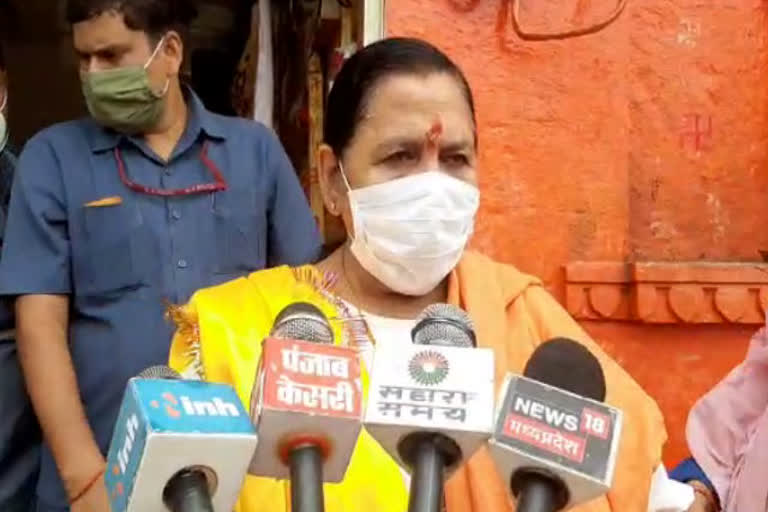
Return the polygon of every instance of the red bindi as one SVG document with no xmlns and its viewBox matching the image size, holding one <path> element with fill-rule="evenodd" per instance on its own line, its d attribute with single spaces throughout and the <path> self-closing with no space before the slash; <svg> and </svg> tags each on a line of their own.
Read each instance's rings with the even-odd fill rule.
<svg viewBox="0 0 768 512">
<path fill-rule="evenodd" d="M 441 136 L 443 132 L 443 125 L 439 119 L 435 120 L 426 134 L 427 142 L 431 144 L 435 144 Z"/>
<path fill-rule="evenodd" d="M 434 121 L 429 130 L 425 133 L 426 145 L 427 150 L 429 153 L 433 153 L 437 151 L 439 143 L 439 140 L 443 132 L 443 127 L 441 122 L 439 119 Z"/>
</svg>

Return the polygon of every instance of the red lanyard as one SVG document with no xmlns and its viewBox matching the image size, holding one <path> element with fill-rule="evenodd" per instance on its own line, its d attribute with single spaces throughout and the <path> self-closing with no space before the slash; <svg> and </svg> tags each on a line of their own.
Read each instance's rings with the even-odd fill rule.
<svg viewBox="0 0 768 512">
<path fill-rule="evenodd" d="M 208 141 L 204 141 L 200 155 L 200 159 L 213 175 L 215 182 L 213 183 L 200 184 L 178 189 L 160 189 L 149 187 L 135 183 L 128 178 L 120 150 L 117 146 L 114 150 L 114 154 L 117 165 L 120 178 L 124 185 L 136 192 L 154 196 L 169 197 L 191 195 L 227 190 L 228 186 L 221 172 L 218 168 L 208 157 L 207 153 L 208 145 Z"/>
</svg>

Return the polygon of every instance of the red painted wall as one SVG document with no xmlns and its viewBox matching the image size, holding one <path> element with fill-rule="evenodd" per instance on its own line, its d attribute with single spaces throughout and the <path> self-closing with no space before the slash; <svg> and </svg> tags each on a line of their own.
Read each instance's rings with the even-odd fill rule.
<svg viewBox="0 0 768 512">
<path fill-rule="evenodd" d="M 541 276 L 565 304 L 567 283 L 565 267 L 575 261 L 760 262 L 760 249 L 768 249 L 768 171 L 768 65 L 766 8 L 761 0 L 642 0 L 631 0 L 617 21 L 595 34 L 560 41 L 524 42 L 512 27 L 511 0 L 387 0 L 387 26 L 389 34 L 423 37 L 448 52 L 466 72 L 476 94 L 480 135 L 482 207 L 474 245 L 496 258 Z M 696 324 L 696 309 L 709 305 L 693 301 L 691 313 L 662 323 L 614 313 L 582 323 L 661 404 L 671 437 L 665 457 L 668 465 L 686 454 L 683 428 L 692 403 L 742 358 L 749 335 L 758 328 L 754 321 L 732 321 L 715 311 L 710 323 Z M 602 21 L 615 6 L 614 0 L 521 0 L 520 23 L 527 31 L 554 32 Z M 763 284 L 739 278 L 740 268 L 725 267 L 736 284 L 691 282 L 704 301 L 716 302 L 712 294 L 724 287 L 740 300 L 765 307 L 767 295 L 760 295 Z M 622 284 L 620 294 L 631 308 L 640 304 Z M 661 294 L 670 289 L 663 281 L 657 287 Z"/>
</svg>

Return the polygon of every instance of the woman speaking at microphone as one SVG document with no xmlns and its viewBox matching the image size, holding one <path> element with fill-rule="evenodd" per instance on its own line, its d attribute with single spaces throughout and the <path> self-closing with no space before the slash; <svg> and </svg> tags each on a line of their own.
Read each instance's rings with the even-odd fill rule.
<svg viewBox="0 0 768 512">
<path fill-rule="evenodd" d="M 281 267 L 257 272 L 245 278 L 197 292 L 186 306 L 171 310 L 178 327 L 169 361 L 177 371 L 192 372 L 205 379 L 234 385 L 244 403 L 248 404 L 260 353 L 259 341 L 269 332 L 276 315 L 291 302 L 304 301 L 317 305 L 329 318 L 363 319 L 365 329 L 342 329 L 342 322 L 332 322 L 337 339 L 360 347 L 367 367 L 375 343 L 410 343 L 410 332 L 419 313 L 430 304 L 449 301 L 467 311 L 475 323 L 478 345 L 495 350 L 496 383 L 509 371 L 520 372 L 538 344 L 557 335 L 579 340 L 601 360 L 607 384 L 607 402 L 625 412 L 625 424 L 613 487 L 609 494 L 575 510 L 595 512 L 646 512 L 652 476 L 660 464 L 662 447 L 666 437 L 662 417 L 654 401 L 584 333 L 535 278 L 465 248 L 474 226 L 478 203 L 477 133 L 472 92 L 462 72 L 445 54 L 421 40 L 393 38 L 373 43 L 349 58 L 336 78 L 328 100 L 318 174 L 325 206 L 331 214 L 342 218 L 348 236 L 346 242 L 318 264 L 300 268 Z M 407 510 L 408 490 L 401 467 L 363 430 L 342 484 L 325 484 L 324 493 L 327 512 L 402 512 Z M 483 448 L 446 483 L 447 512 L 504 512 L 512 510 L 506 483 L 498 476 L 489 453 Z M 290 493 L 286 482 L 248 476 L 239 501 L 238 512 L 287 512 Z"/>
</svg>

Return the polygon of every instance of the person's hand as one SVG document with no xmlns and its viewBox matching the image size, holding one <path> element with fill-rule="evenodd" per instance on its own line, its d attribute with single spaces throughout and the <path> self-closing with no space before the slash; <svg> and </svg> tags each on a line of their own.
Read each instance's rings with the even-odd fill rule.
<svg viewBox="0 0 768 512">
<path fill-rule="evenodd" d="M 709 506 L 705 498 L 698 494 L 696 494 L 693 504 L 689 508 L 686 512 L 709 512 Z"/>
<path fill-rule="evenodd" d="M 71 512 L 110 512 L 110 507 L 107 490 L 101 473 L 97 478 L 83 494 L 83 495 L 73 502 L 70 509 Z"/>
<path fill-rule="evenodd" d="M 687 512 L 718 512 L 719 508 L 717 501 L 713 493 L 703 484 L 697 481 L 693 481 L 688 483 L 694 490 L 694 502 L 689 508 Z"/>
</svg>

